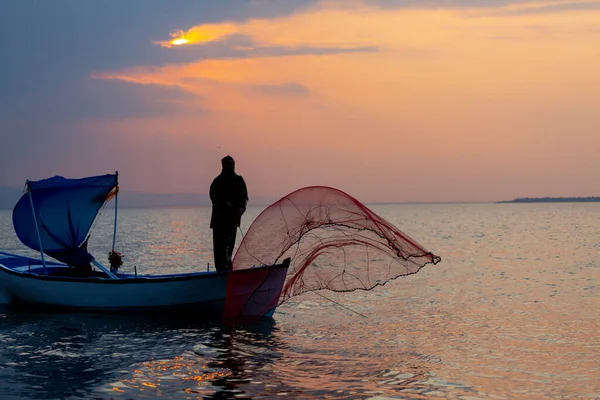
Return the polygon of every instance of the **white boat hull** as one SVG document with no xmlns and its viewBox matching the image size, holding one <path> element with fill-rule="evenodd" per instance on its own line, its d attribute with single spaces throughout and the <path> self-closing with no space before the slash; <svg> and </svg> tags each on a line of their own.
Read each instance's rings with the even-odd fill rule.
<svg viewBox="0 0 600 400">
<path fill-rule="evenodd" d="M 221 316 L 226 296 L 226 288 L 229 274 L 252 274 L 266 268 L 270 269 L 267 280 L 259 289 L 259 295 L 271 297 L 280 295 L 288 267 L 287 263 L 274 266 L 259 267 L 229 272 L 211 272 L 175 275 L 153 276 L 128 276 L 120 279 L 67 277 L 63 276 L 46 276 L 2 264 L 0 257 L 0 291 L 12 306 L 30 306 L 38 308 L 64 309 L 97 312 L 152 312 L 192 311 L 199 314 Z M 249 295 L 256 291 L 256 286 L 238 288 L 240 295 Z M 62 267 L 53 267 L 48 270 L 57 269 Z M 36 265 L 36 272 L 41 269 Z"/>
</svg>

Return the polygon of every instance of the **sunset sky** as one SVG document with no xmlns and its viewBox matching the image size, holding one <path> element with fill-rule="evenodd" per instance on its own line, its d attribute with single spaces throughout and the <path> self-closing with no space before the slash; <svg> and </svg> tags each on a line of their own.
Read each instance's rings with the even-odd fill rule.
<svg viewBox="0 0 600 400">
<path fill-rule="evenodd" d="M 0 185 L 21 186 L 26 179 L 40 179 L 54 175 L 80 177 L 119 171 L 121 188 L 128 191 L 206 193 L 213 178 L 220 172 L 220 159 L 228 153 L 236 159 L 237 172 L 244 176 L 251 196 L 281 196 L 308 185 L 332 185 L 366 202 L 420 201 L 490 201 L 525 196 L 600 196 L 600 1 L 419 0 L 329 1 L 285 0 L 164 1 L 160 0 L 48 1 L 19 0 L 0 3 Z"/>
</svg>

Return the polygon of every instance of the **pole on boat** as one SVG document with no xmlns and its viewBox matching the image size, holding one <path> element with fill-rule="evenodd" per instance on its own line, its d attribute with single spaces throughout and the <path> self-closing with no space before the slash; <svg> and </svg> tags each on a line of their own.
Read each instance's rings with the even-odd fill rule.
<svg viewBox="0 0 600 400">
<path fill-rule="evenodd" d="M 116 189 L 115 200 L 115 207 L 114 226 L 113 237 L 112 250 L 114 251 L 116 243 L 117 226 L 118 200 L 118 193 L 119 189 L 118 184 L 118 171 L 115 172 L 116 176 L 116 181 L 115 185 Z"/>
<path fill-rule="evenodd" d="M 113 237 L 112 250 L 114 251 L 116 243 L 117 224 L 118 208 L 118 193 L 119 189 L 118 184 L 118 171 L 115 171 L 116 178 L 115 185 L 116 190 L 115 197 L 115 211 L 114 222 Z M 98 262 L 96 259 L 92 258 L 92 263 L 97 267 L 107 274 L 111 279 L 118 279 L 118 277 L 111 271 Z"/>
<path fill-rule="evenodd" d="M 119 279 L 115 274 L 105 267 L 99 262 L 94 258 L 92 258 L 91 261 L 93 264 L 105 273 L 112 279 Z"/>
<path fill-rule="evenodd" d="M 32 191 L 29 184 L 29 180 L 27 180 L 26 183 L 30 203 L 34 222 L 40 248 L 40 252 L 43 265 L 44 273 L 44 275 L 47 275 L 45 259 L 43 250 L 43 246 L 40 233 L 35 211 L 34 205 L 32 197 Z"/>
</svg>

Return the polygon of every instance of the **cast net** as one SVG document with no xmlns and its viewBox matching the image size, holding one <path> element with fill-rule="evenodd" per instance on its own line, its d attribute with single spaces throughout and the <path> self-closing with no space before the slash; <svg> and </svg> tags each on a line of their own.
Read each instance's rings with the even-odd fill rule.
<svg viewBox="0 0 600 400">
<path fill-rule="evenodd" d="M 264 210 L 254 221 L 243 238 L 233 260 L 233 271 L 259 266 L 279 264 L 289 257 L 290 263 L 280 296 L 250 296 L 234 307 L 226 304 L 225 318 L 233 318 L 244 313 L 243 309 L 275 307 L 292 297 L 310 291 L 326 289 L 337 292 L 346 292 L 358 290 L 370 290 L 399 277 L 416 273 L 428 263 L 437 264 L 441 259 L 354 198 L 339 190 L 331 187 L 315 186 L 300 189 L 284 197 Z M 241 284 L 230 277 L 228 291 Z"/>
</svg>

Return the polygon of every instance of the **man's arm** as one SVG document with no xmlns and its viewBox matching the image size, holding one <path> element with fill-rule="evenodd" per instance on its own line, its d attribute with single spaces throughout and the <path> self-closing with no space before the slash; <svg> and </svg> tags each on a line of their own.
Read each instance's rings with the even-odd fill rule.
<svg viewBox="0 0 600 400">
<path fill-rule="evenodd" d="M 248 194 L 247 187 L 243 178 L 243 177 L 239 176 L 239 191 L 238 196 L 239 194 L 239 200 L 240 214 L 244 213 L 246 209 L 248 200 Z"/>
<path fill-rule="evenodd" d="M 247 187 L 243 178 L 241 177 L 240 177 L 242 189 L 242 195 L 244 208 L 246 208 L 248 200 L 249 200 L 248 196 L 248 192 Z"/>
<path fill-rule="evenodd" d="M 211 200 L 213 204 L 219 207 L 226 205 L 225 196 L 223 185 L 217 177 L 213 181 L 210 187 L 209 194 Z"/>
<path fill-rule="evenodd" d="M 213 180 L 210 186 L 209 195 L 210 198 L 212 203 L 215 204 L 217 195 L 216 192 L 216 183 L 215 185 L 216 180 L 217 179 Z"/>
</svg>

